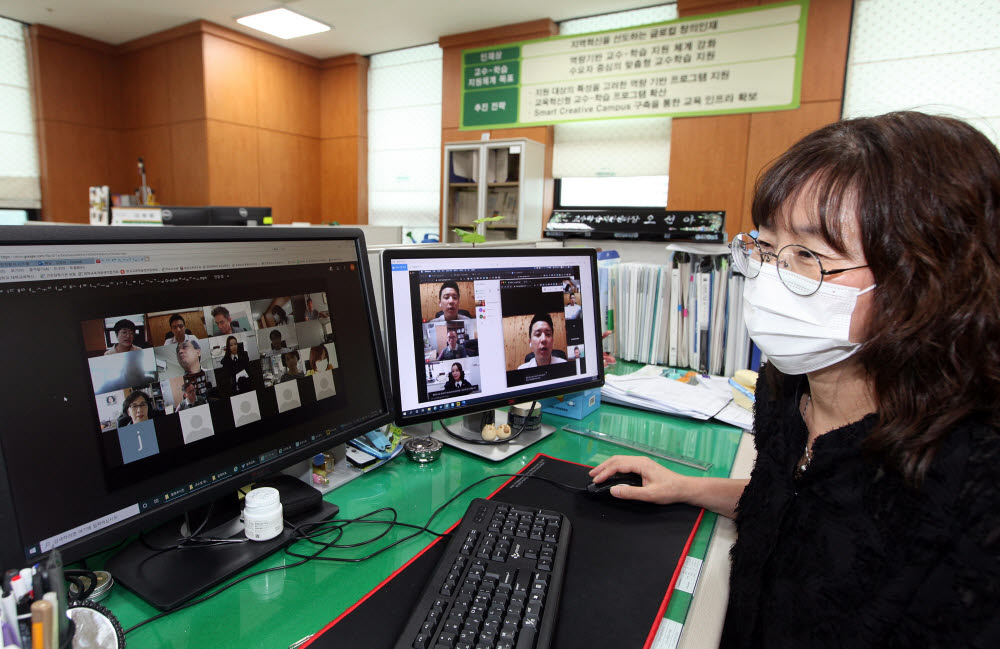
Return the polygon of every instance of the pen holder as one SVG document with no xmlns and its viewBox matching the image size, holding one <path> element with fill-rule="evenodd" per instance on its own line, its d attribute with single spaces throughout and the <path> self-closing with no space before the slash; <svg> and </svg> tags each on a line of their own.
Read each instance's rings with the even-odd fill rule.
<svg viewBox="0 0 1000 649">
<path fill-rule="evenodd" d="M 70 617 L 71 629 L 69 634 L 70 642 L 63 645 L 64 649 L 121 649 L 125 647 L 125 638 L 123 628 L 113 613 L 105 607 L 92 601 L 77 601 L 70 602 L 68 613 Z"/>
</svg>

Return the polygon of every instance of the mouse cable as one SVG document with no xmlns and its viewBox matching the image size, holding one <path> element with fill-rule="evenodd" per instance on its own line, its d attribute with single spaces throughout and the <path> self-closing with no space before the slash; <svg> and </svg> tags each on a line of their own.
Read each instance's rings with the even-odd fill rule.
<svg viewBox="0 0 1000 649">
<path fill-rule="evenodd" d="M 300 540 L 305 540 L 320 546 L 312 555 L 300 554 L 290 551 L 291 543 L 284 548 L 285 554 L 301 559 L 290 564 L 263 569 L 244 576 L 202 597 L 190 601 L 172 610 L 160 613 L 134 625 L 124 631 L 126 635 L 139 628 L 173 613 L 194 606 L 210 599 L 236 585 L 261 574 L 294 568 L 313 560 L 359 563 L 379 555 L 388 550 L 425 532 L 441 537 L 449 534 L 430 531 L 429 526 L 440 513 L 457 499 L 473 488 L 492 479 L 500 477 L 534 479 L 549 483 L 574 493 L 584 493 L 587 489 L 577 487 L 539 476 L 524 474 L 493 474 L 476 481 L 461 490 L 436 509 L 423 526 L 401 523 L 395 520 L 396 511 L 391 508 L 382 508 L 355 518 L 337 521 L 338 525 L 333 526 L 325 533 L 336 532 L 336 538 L 329 542 L 324 543 L 304 538 L 295 538 L 292 544 Z M 364 542 L 344 547 L 358 547 L 375 541 L 384 536 L 397 525 L 414 528 L 415 532 L 379 549 L 365 557 L 352 559 L 318 556 L 336 544 L 343 535 L 345 527 L 354 523 L 376 523 L 389 524 L 387 530 L 375 537 Z M 301 534 L 298 530 L 306 527 L 308 535 L 314 529 L 332 521 L 314 521 L 296 525 L 285 522 L 292 528 L 293 534 Z M 377 521 L 366 520 L 371 516 L 382 511 L 393 511 L 393 521 Z"/>
<path fill-rule="evenodd" d="M 360 563 L 379 555 L 388 550 L 417 536 L 423 532 L 427 532 L 440 537 L 449 534 L 432 532 L 429 527 L 435 518 L 446 508 L 456 500 L 470 490 L 492 479 L 500 477 L 534 479 L 549 483 L 574 493 L 585 493 L 586 489 L 566 484 L 544 477 L 525 474 L 493 474 L 476 481 L 459 491 L 435 510 L 425 524 L 421 527 L 413 526 L 417 531 L 401 538 L 387 545 L 364 557 L 354 558 L 329 557 L 319 556 L 318 552 L 308 556 L 293 551 L 290 546 L 285 547 L 283 551 L 290 556 L 307 560 L 325 561 L 343 563 Z M 396 525 L 403 525 L 396 522 L 394 517 L 394 522 L 381 534 L 374 538 L 351 547 L 357 547 L 374 541 L 385 536 Z M 319 545 L 324 545 L 322 549 L 336 547 L 332 542 L 328 544 L 313 541 L 309 541 Z M 360 517 L 350 522 L 361 522 Z"/>
</svg>

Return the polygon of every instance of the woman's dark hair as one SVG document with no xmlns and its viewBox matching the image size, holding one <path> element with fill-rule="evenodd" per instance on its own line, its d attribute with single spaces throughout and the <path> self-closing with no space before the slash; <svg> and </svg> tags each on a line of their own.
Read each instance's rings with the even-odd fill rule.
<svg viewBox="0 0 1000 649">
<path fill-rule="evenodd" d="M 297 366 L 297 364 L 300 359 L 298 351 L 293 350 L 288 352 L 282 353 L 281 357 L 282 363 L 287 369 L 291 369 L 291 366 L 289 364 L 289 359 L 293 359 L 292 364 Z"/>
<path fill-rule="evenodd" d="M 134 332 L 136 328 L 135 324 L 132 320 L 125 318 L 127 319 L 121 319 L 114 324 L 113 331 L 116 336 L 119 332 L 119 331 L 123 329 L 127 329 Z"/>
<path fill-rule="evenodd" d="M 865 443 L 865 451 L 901 473 L 910 485 L 919 485 L 941 443 L 958 422 L 972 418 L 1000 425 L 1000 291 L 1000 152 L 980 131 L 957 119 L 912 112 L 899 112 L 833 123 L 805 137 L 775 161 L 758 180 L 752 207 L 753 224 L 770 228 L 788 222 L 790 209 L 800 194 L 815 212 L 822 237 L 836 250 L 845 253 L 844 227 L 857 213 L 864 255 L 876 282 L 871 312 L 876 314 L 857 357 L 873 383 L 879 420 Z"/>
<path fill-rule="evenodd" d="M 326 348 L 322 345 L 318 345 L 310 348 L 309 368 L 316 372 L 316 363 L 325 357 L 329 358 Z"/>
<path fill-rule="evenodd" d="M 231 335 L 227 337 L 225 345 L 225 350 L 224 350 L 226 354 L 230 353 L 229 349 L 230 343 L 230 341 L 236 341 L 238 346 L 238 343 L 239 345 L 238 339 L 234 336 Z"/>
<path fill-rule="evenodd" d="M 465 380 L 465 375 L 463 367 L 462 367 L 461 363 L 454 362 L 451 367 L 451 371 L 454 371 L 455 367 L 457 366 L 460 372 L 460 379 L 455 383 L 458 383 Z M 451 381 L 455 382 L 453 377 L 449 377 Z"/>
<path fill-rule="evenodd" d="M 282 307 L 278 305 L 274 305 L 271 310 L 272 314 L 274 315 L 276 324 L 286 324 L 288 320 L 287 319 L 287 315 L 285 311 Z"/>
<path fill-rule="evenodd" d="M 149 418 L 152 418 L 153 405 L 151 399 L 144 391 L 138 390 L 132 390 L 123 402 L 122 411 L 122 415 L 128 415 L 128 410 L 132 403 L 140 397 L 144 399 L 147 405 L 147 410 Z"/>
</svg>

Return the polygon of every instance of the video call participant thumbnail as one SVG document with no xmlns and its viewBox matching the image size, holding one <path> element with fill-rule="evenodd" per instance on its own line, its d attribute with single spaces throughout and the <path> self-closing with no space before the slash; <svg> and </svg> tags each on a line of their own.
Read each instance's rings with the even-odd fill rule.
<svg viewBox="0 0 1000 649">
<path fill-rule="evenodd" d="M 122 417 L 119 421 L 119 425 L 137 424 L 144 421 L 147 421 L 155 416 L 155 410 L 151 400 L 145 392 L 140 390 L 132 390 L 123 402 L 122 411 Z"/>
<path fill-rule="evenodd" d="M 175 313 L 170 316 L 168 323 L 170 331 L 163 344 L 179 344 L 187 340 L 198 340 L 195 335 L 186 333 L 187 330 L 184 318 L 179 313 Z"/>
<path fill-rule="evenodd" d="M 299 365 L 300 357 L 298 351 L 293 351 L 282 353 L 281 360 L 284 367 L 285 371 L 278 380 L 278 383 L 282 383 L 307 376 L 301 369 Z"/>
<path fill-rule="evenodd" d="M 207 399 L 197 394 L 197 386 L 192 382 L 184 382 L 183 390 L 183 398 L 181 402 L 177 407 L 177 411 L 180 411 L 197 406 L 208 404 Z"/>
<path fill-rule="evenodd" d="M 569 320 L 579 319 L 582 314 L 582 308 L 576 301 L 576 293 L 568 293 L 568 302 L 564 308 L 565 318 Z"/>
<path fill-rule="evenodd" d="M 313 298 L 307 296 L 305 306 L 306 306 L 305 313 L 305 319 L 310 321 L 323 319 L 324 318 L 329 318 L 329 312 L 321 311 L 315 308 Z"/>
<path fill-rule="evenodd" d="M 120 320 L 115 323 L 113 330 L 117 342 L 106 350 L 104 355 L 109 355 L 134 351 L 142 348 L 134 344 L 136 325 L 132 320 L 126 318 Z"/>
<path fill-rule="evenodd" d="M 268 346 L 262 349 L 262 355 L 276 355 L 285 353 L 292 350 L 292 348 L 287 341 L 285 332 L 281 329 L 274 328 L 270 330 L 267 335 L 268 341 Z"/>
<path fill-rule="evenodd" d="M 430 322 L 445 322 L 455 320 L 475 320 L 467 313 L 459 310 L 460 291 L 458 284 L 453 281 L 447 281 L 442 283 L 438 293 L 439 301 L 438 305 L 441 311 L 440 315 L 430 320 Z"/>
<path fill-rule="evenodd" d="M 551 316 L 546 313 L 539 313 L 533 317 L 528 329 L 529 344 L 533 357 L 525 363 L 519 365 L 518 369 L 525 369 L 545 366 L 558 363 L 565 363 L 566 359 L 553 354 L 554 327 Z"/>
<path fill-rule="evenodd" d="M 178 362 L 185 372 L 184 379 L 196 385 L 198 396 L 208 397 L 208 392 L 212 385 L 206 373 L 201 365 L 201 348 L 198 340 L 186 341 L 177 345 L 176 354 Z"/>
<path fill-rule="evenodd" d="M 446 383 L 445 390 L 452 390 L 473 389 L 474 387 L 465 377 L 465 373 L 462 364 L 457 362 L 452 364 L 449 379 Z"/>
<path fill-rule="evenodd" d="M 238 339 L 231 335 L 226 338 L 224 354 L 219 362 L 222 368 L 226 369 L 230 377 L 235 392 L 240 392 L 237 389 L 237 382 L 241 373 L 248 375 L 250 368 L 250 363 L 249 354 L 245 350 L 241 349 Z"/>
<path fill-rule="evenodd" d="M 245 330 L 237 323 L 233 323 L 229 310 L 225 307 L 220 305 L 213 308 L 211 314 L 221 335 L 228 335 L 237 332 L 242 332 Z"/>
<path fill-rule="evenodd" d="M 310 350 L 310 356 L 308 364 L 307 374 L 322 372 L 333 369 L 335 365 L 331 360 L 326 344 L 314 346 Z"/>
<path fill-rule="evenodd" d="M 446 334 L 446 345 L 439 355 L 437 360 L 450 360 L 468 357 L 468 353 L 464 345 L 458 343 L 458 335 L 455 330 L 449 329 Z"/>
</svg>

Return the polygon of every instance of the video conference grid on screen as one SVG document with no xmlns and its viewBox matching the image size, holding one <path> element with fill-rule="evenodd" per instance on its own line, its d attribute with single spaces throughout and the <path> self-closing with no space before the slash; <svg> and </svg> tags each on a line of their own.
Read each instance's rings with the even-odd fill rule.
<svg viewBox="0 0 1000 649">
<path fill-rule="evenodd" d="M 218 304 L 178 306 L 156 313 L 118 313 L 82 323 L 107 468 L 111 469 L 145 460 L 298 407 L 337 395 L 333 371 L 338 365 L 326 293 L 316 292 Z"/>
<path fill-rule="evenodd" d="M 385 417 L 387 405 L 377 359 L 377 341 L 357 241 L 349 237 L 311 240 L 268 238 L 261 240 L 134 243 L 116 242 L 110 233 L 107 241 L 79 244 L 48 243 L 40 236 L 27 245 L 0 246 L 0 323 L 17 379 L 0 394 L 2 409 L 15 415 L 0 439 L 15 524 L 11 527 L 27 558 L 88 536 L 239 474 L 259 474 L 282 454 L 350 430 L 368 430 L 365 423 Z M 252 412 L 254 399 L 259 407 L 252 423 L 238 420 L 246 400 Z M 40 469 L 72 480 L 37 480 Z M 152 438 L 140 428 L 152 424 Z M 120 435 L 133 427 L 134 438 Z M 234 353 L 224 355 L 227 341 Z"/>
<path fill-rule="evenodd" d="M 520 267 L 517 260 L 508 260 L 513 267 L 466 270 L 409 270 L 393 284 L 397 329 L 402 334 L 401 322 L 414 321 L 412 382 L 402 381 L 402 409 L 407 413 L 466 405 L 521 389 L 589 375 L 587 363 L 588 349 L 596 349 L 596 341 L 585 340 L 585 318 L 592 318 L 592 305 L 584 304 L 581 275 L 589 282 L 589 275 L 577 265 Z"/>
</svg>

